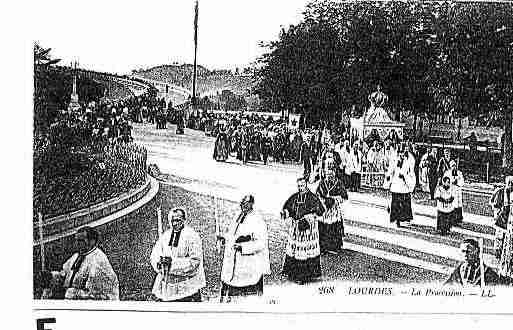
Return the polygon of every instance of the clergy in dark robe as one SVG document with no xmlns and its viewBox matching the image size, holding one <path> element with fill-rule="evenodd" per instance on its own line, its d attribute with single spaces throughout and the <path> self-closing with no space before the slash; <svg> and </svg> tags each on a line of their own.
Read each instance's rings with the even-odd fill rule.
<svg viewBox="0 0 513 330">
<path fill-rule="evenodd" d="M 289 280 L 302 284 L 313 280 L 321 276 L 320 254 L 318 224 L 319 219 L 324 213 L 324 208 L 318 197 L 308 189 L 305 178 L 300 178 L 297 180 L 298 192 L 292 195 L 285 203 L 282 212 L 282 218 L 286 219 L 289 223 L 288 238 L 286 248 L 286 253 L 282 273 L 287 276 Z"/>
<path fill-rule="evenodd" d="M 429 184 L 429 190 L 432 201 L 434 198 L 434 193 L 437 186 L 437 181 L 438 176 L 437 171 L 437 164 L 436 160 L 437 150 L 436 148 L 432 148 L 428 156 L 426 161 L 427 173 Z"/>
<path fill-rule="evenodd" d="M 464 256 L 464 261 L 456 267 L 448 279 L 445 284 L 450 285 L 454 285 L 466 287 L 468 288 L 480 286 L 481 284 L 489 286 L 504 284 L 504 280 L 490 267 L 484 264 L 483 266 L 484 272 L 484 283 L 481 283 L 481 272 L 479 250 L 479 243 L 474 239 L 465 239 L 460 246 L 461 251 Z"/>
<path fill-rule="evenodd" d="M 261 143 L 261 147 L 262 157 L 264 164 L 267 164 L 269 155 L 272 151 L 272 140 L 268 133 L 266 132 L 264 132 L 262 136 Z"/>
<path fill-rule="evenodd" d="M 312 171 L 312 153 L 310 147 L 310 142 L 308 138 L 303 142 L 300 152 L 301 153 L 300 158 L 302 159 L 303 163 L 304 171 L 303 173 L 306 180 L 310 180 L 310 175 Z"/>
<path fill-rule="evenodd" d="M 463 221 L 463 187 L 465 183 L 464 178 L 462 172 L 458 170 L 456 161 L 452 160 L 450 162 L 450 169 L 443 175 L 449 177 L 450 179 L 456 194 L 455 201 L 455 207 L 453 213 L 453 217 L 454 225 L 460 225 Z"/>
<path fill-rule="evenodd" d="M 225 161 L 228 159 L 229 151 L 229 145 L 230 143 L 228 137 L 225 130 L 221 129 L 216 139 L 214 149 L 213 158 L 217 161 Z"/>
<path fill-rule="evenodd" d="M 184 115 L 182 111 L 178 111 L 176 114 L 177 125 L 176 132 L 177 135 L 181 135 L 184 134 L 185 122 L 185 120 Z"/>
<path fill-rule="evenodd" d="M 439 160 L 437 168 L 438 178 L 438 183 L 440 184 L 445 174 L 450 168 L 450 150 L 448 149 L 444 149 L 442 158 Z"/>
<path fill-rule="evenodd" d="M 246 128 L 242 130 L 242 135 L 241 133 L 240 141 L 241 159 L 244 164 L 248 162 L 249 158 L 249 153 L 248 155 L 250 142 L 249 137 L 250 139 L 249 134 L 247 130 L 247 128 Z"/>
<path fill-rule="evenodd" d="M 507 176 L 505 180 L 505 186 L 499 188 L 495 190 L 490 199 L 489 204 L 492 207 L 494 215 L 494 219 L 495 235 L 494 246 L 496 257 L 500 260 L 503 250 L 508 222 L 508 216 L 511 212 L 511 206 L 513 198 L 511 198 L 513 190 L 513 176 Z"/>
<path fill-rule="evenodd" d="M 343 216 L 343 203 L 348 200 L 348 195 L 341 179 L 336 176 L 334 167 L 326 170 L 326 176 L 321 179 L 316 192 L 326 209 L 319 223 L 319 235 L 320 251 L 321 253 L 328 252 L 336 253 L 342 250 L 344 233 Z"/>
<path fill-rule="evenodd" d="M 454 211 L 455 199 L 456 192 L 450 181 L 450 177 L 445 176 L 442 181 L 441 185 L 437 187 L 436 191 L 434 196 L 437 202 L 437 230 L 440 234 L 444 235 L 448 233 L 454 221 L 453 220 Z"/>
</svg>

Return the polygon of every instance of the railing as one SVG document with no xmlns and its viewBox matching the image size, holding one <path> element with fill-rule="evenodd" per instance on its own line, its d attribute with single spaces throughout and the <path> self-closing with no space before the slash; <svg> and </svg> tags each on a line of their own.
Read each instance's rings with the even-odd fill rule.
<svg viewBox="0 0 513 330">
<path fill-rule="evenodd" d="M 375 188 L 383 188 L 385 182 L 385 178 L 386 174 L 383 170 L 383 172 L 379 171 L 370 171 L 369 168 L 368 164 L 363 164 L 362 168 L 361 179 L 361 185 L 366 187 Z"/>
</svg>

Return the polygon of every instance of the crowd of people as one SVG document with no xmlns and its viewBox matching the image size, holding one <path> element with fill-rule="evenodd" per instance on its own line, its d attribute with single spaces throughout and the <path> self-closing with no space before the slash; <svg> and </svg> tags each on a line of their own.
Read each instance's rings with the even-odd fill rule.
<svg viewBox="0 0 513 330">
<path fill-rule="evenodd" d="M 315 192 L 310 191 L 306 180 L 302 177 L 297 180 L 298 191 L 290 196 L 284 203 L 281 214 L 288 226 L 286 247 L 281 273 L 290 280 L 301 285 L 322 277 L 321 261 L 323 253 L 338 253 L 342 247 L 344 234 L 343 217 L 343 205 L 347 199 L 347 194 L 340 179 L 338 179 L 333 168 L 329 168 Z M 216 231 L 218 256 L 222 259 L 220 302 L 228 302 L 238 297 L 261 296 L 264 292 L 264 276 L 271 273 L 268 230 L 262 215 L 255 211 L 255 196 L 247 195 L 241 199 L 240 209 L 222 230 Z M 156 273 L 152 291 L 153 299 L 157 301 L 188 302 L 202 302 L 201 289 L 206 286 L 202 237 L 187 222 L 187 211 L 182 208 L 173 208 L 168 215 L 169 229 L 160 234 L 152 250 L 149 262 Z M 61 270 L 42 273 L 43 298 L 110 300 L 119 300 L 119 281 L 107 257 L 98 246 L 99 236 L 95 228 L 82 227 L 75 234 L 75 252 L 64 264 Z M 464 260 L 456 267 L 445 283 L 467 288 L 511 284 L 513 276 L 512 258 L 513 244 L 513 215 L 508 204 L 509 212 L 506 216 L 506 228 L 498 271 L 484 263 L 481 252 L 482 248 L 477 240 L 470 238 L 463 240 L 460 247 Z M 513 195 L 513 178 L 509 177 L 507 186 L 502 190 L 504 199 L 503 206 L 510 202 Z M 406 175 L 405 168 L 398 166 L 395 171 Z M 400 198 L 397 203 L 405 203 Z"/>
<path fill-rule="evenodd" d="M 348 191 L 359 190 L 362 172 L 384 175 L 384 188 L 390 190 L 389 220 L 399 226 L 413 220 L 412 195 L 415 189 L 425 189 L 437 204 L 437 229 L 440 234 L 447 234 L 453 225 L 459 225 L 463 220 L 463 206 L 462 193 L 464 178 L 449 150 L 443 150 L 439 159 L 437 149 L 429 149 L 422 156 L 414 144 L 398 140 L 397 136 L 391 135 L 383 140 L 377 139 L 354 140 L 350 145 L 348 135 L 338 137 L 327 130 L 295 130 L 271 117 L 232 115 L 200 114 L 182 118 L 189 128 L 205 130 L 217 136 L 213 156 L 217 161 L 226 161 L 231 153 L 242 162 L 255 161 L 268 162 L 271 156 L 275 162 L 289 160 L 304 163 L 304 176 L 296 180 L 298 191 L 285 200 L 280 216 L 288 225 L 284 258 L 281 273 L 291 281 L 302 285 L 322 277 L 321 261 L 324 254 L 338 254 L 342 250 L 345 233 L 344 226 L 344 204 L 348 202 Z M 254 211 L 255 197 L 247 194 L 240 202 L 240 209 L 224 230 L 216 232 L 219 256 L 222 260 L 220 302 L 224 302 L 239 296 L 262 295 L 264 291 L 264 276 L 271 273 L 267 226 L 261 214 Z M 207 285 L 203 263 L 203 241 L 195 229 L 187 225 L 187 209 L 175 208 L 168 213 L 169 229 L 160 235 L 151 253 L 150 260 L 155 276 L 152 293 L 156 301 L 202 302 L 201 289 Z M 94 229 L 86 227 L 78 230 L 75 236 L 77 251 L 58 271 L 44 273 L 45 297 L 63 297 L 67 299 L 119 299 L 119 282 L 106 256 L 98 247 L 99 237 Z M 461 250 L 465 257 L 447 280 L 447 284 L 474 286 L 488 285 L 510 283 L 513 276 L 512 252 L 513 248 L 513 216 L 511 212 L 511 203 L 513 195 L 513 177 L 507 177 L 505 186 L 494 193 L 490 202 L 494 209 L 497 229 L 496 250 L 500 262 L 498 272 L 485 264 L 481 258 L 479 242 L 472 238 L 462 241 Z M 108 123 L 116 123 L 117 107 L 123 106 L 120 118 L 138 115 L 144 105 L 113 104 L 100 111 L 85 111 L 84 117 L 102 112 Z M 308 186 L 313 181 L 317 183 L 315 191 L 311 191 Z"/>
<path fill-rule="evenodd" d="M 102 144 L 117 142 L 129 143 L 133 141 L 132 132 L 132 122 L 158 122 L 160 113 L 162 112 L 164 101 L 148 94 L 144 94 L 137 97 L 132 97 L 116 101 L 103 99 L 98 102 L 93 101 L 82 104 L 79 108 L 63 110 L 58 114 L 55 120 L 51 125 L 51 129 L 57 129 L 62 126 L 71 127 L 79 127 L 81 132 L 80 138 L 84 140 L 90 140 Z"/>
<path fill-rule="evenodd" d="M 216 161 L 226 161 L 231 154 L 244 163 L 255 161 L 266 164 L 271 160 L 282 163 L 289 162 L 300 162 L 302 158 L 309 157 L 302 150 L 307 143 L 309 149 L 316 149 L 318 130 L 312 129 L 301 131 L 290 127 L 283 121 L 270 116 L 246 114 L 224 114 L 203 113 L 195 115 L 191 115 L 188 120 L 188 127 L 197 130 L 204 130 L 206 134 L 217 137 L 216 146 L 214 152 Z"/>
</svg>

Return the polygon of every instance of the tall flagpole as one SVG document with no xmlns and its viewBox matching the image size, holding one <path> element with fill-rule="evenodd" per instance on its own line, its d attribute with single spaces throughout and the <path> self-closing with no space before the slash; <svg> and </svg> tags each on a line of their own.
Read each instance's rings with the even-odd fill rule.
<svg viewBox="0 0 513 330">
<path fill-rule="evenodd" d="M 196 91 L 197 69 L 197 55 L 198 33 L 198 0 L 196 0 L 195 4 L 195 8 L 194 29 L 194 59 L 193 76 L 192 105 L 194 109 L 196 105 Z"/>
</svg>

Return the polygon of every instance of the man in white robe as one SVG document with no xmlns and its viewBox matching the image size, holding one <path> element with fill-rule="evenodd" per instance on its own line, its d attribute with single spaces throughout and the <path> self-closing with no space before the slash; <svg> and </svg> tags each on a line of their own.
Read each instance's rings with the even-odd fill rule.
<svg viewBox="0 0 513 330">
<path fill-rule="evenodd" d="M 390 223 L 396 222 L 398 228 L 401 226 L 401 222 L 409 222 L 413 220 L 413 214 L 411 202 L 411 194 L 415 187 L 416 178 L 413 169 L 408 162 L 408 157 L 403 148 L 399 151 L 397 160 L 390 164 L 386 179 L 392 196 L 390 207 Z"/>
<path fill-rule="evenodd" d="M 451 160 L 449 163 L 450 169 L 445 172 L 444 177 L 446 176 L 450 178 L 452 184 L 455 190 L 456 195 L 455 198 L 455 205 L 453 213 L 453 221 L 454 221 L 453 225 L 460 225 L 463 221 L 463 214 L 462 210 L 463 204 L 463 187 L 465 183 L 463 175 L 461 171 L 457 169 L 457 164 L 455 160 Z"/>
<path fill-rule="evenodd" d="M 185 225 L 186 215 L 184 209 L 176 208 L 171 211 L 168 215 L 168 219 L 171 229 L 164 232 L 155 245 L 151 254 L 151 264 L 157 275 L 153 287 L 152 293 L 161 301 L 188 302 L 201 302 L 201 296 L 200 289 L 206 286 L 205 274 L 203 264 L 203 255 L 202 242 L 198 233 L 192 228 Z"/>
<path fill-rule="evenodd" d="M 117 276 L 104 252 L 98 246 L 99 236 L 97 230 L 91 227 L 82 227 L 75 233 L 75 244 L 77 251 L 64 264 L 60 272 L 55 271 L 51 273 L 51 278 L 50 289 L 46 289 L 43 293 L 43 298 L 61 298 L 73 300 L 119 300 L 119 285 Z"/>
<path fill-rule="evenodd" d="M 263 278 L 264 274 L 270 274 L 270 269 L 267 227 L 262 217 L 253 210 L 254 198 L 252 195 L 247 195 L 242 200 L 240 204 L 241 212 L 236 215 L 230 224 L 228 230 L 218 238 L 224 246 L 224 253 L 221 277 L 222 284 L 221 297 L 221 302 L 225 301 L 225 297 L 255 295 L 263 295 Z"/>
</svg>

